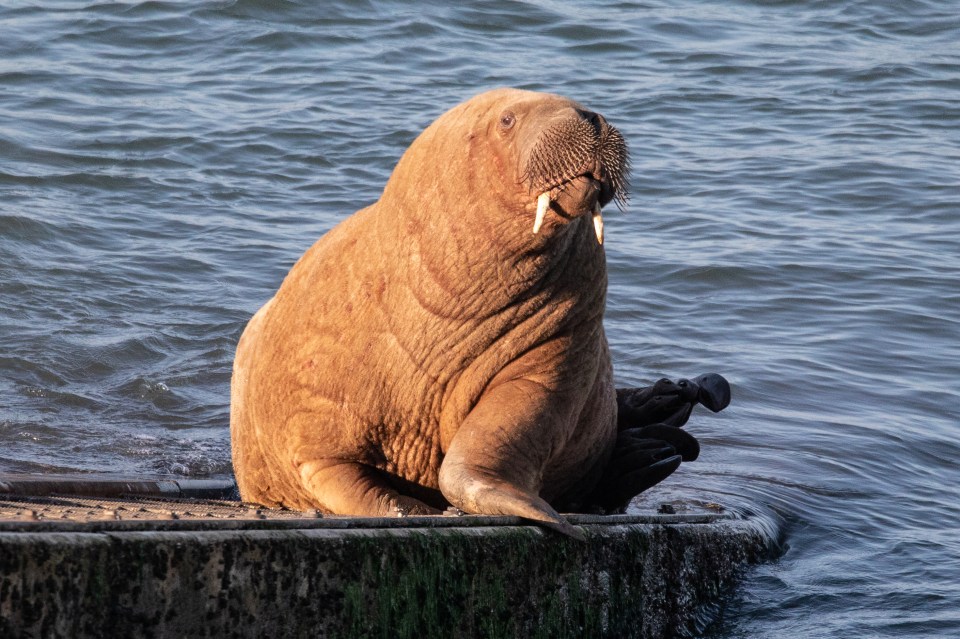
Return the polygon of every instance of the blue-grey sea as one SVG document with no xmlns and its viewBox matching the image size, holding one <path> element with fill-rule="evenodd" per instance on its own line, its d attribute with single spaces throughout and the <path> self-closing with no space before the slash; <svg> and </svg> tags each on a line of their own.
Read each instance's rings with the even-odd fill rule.
<svg viewBox="0 0 960 639">
<path fill-rule="evenodd" d="M 103 473 L 225 478 L 231 475 L 228 416 L 230 367 L 238 334 L 302 252 L 343 217 L 376 200 L 402 150 L 441 112 L 484 89 L 506 85 L 565 94 L 602 113 L 627 136 L 634 164 L 628 210 L 606 214 L 606 247 L 610 273 L 606 325 L 621 386 L 717 370 L 733 383 L 734 404 L 716 417 L 699 408 L 687 428 L 702 440 L 702 457 L 641 498 L 635 509 L 668 500 L 705 500 L 752 511 L 782 527 L 784 552 L 777 561 L 754 569 L 702 633 L 709 637 L 959 637 L 960 626 L 960 3 L 950 0 L 492 1 L 475 3 L 338 1 L 11 0 L 0 3 L 0 473 Z"/>
</svg>

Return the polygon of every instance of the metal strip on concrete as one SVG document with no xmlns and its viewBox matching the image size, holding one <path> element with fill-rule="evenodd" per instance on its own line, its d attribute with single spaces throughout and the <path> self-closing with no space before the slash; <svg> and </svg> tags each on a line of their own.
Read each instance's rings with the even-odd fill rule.
<svg viewBox="0 0 960 639">
<path fill-rule="evenodd" d="M 53 474 L 40 476 L 34 475 L 0 474 L 0 494 L 24 496 L 73 495 L 111 497 L 123 495 L 145 495 L 184 498 L 229 499 L 238 497 L 236 485 L 232 480 L 169 478 L 127 478 L 108 475 L 87 474 L 78 476 Z"/>
</svg>

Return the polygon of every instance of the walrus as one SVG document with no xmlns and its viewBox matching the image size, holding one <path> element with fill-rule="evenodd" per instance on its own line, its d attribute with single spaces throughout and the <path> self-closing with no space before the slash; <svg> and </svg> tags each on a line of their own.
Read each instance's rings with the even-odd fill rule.
<svg viewBox="0 0 960 639">
<path fill-rule="evenodd" d="M 424 130 L 401 156 L 378 201 L 347 218 L 322 237 L 294 265 L 277 292 L 251 319 L 238 342 L 232 378 L 231 425 L 233 465 L 241 497 L 246 502 L 356 516 L 436 515 L 451 507 L 470 514 L 515 515 L 582 539 L 582 532 L 568 523 L 558 512 L 622 512 L 633 496 L 659 482 L 700 453 L 697 440 L 681 428 L 697 402 L 717 412 L 729 403 L 729 384 L 715 373 L 675 383 L 665 378 L 647 388 L 615 390 L 610 355 L 602 323 L 607 285 L 602 208 L 611 202 L 626 203 L 630 160 L 623 135 L 601 116 L 562 96 L 512 89 L 485 92 L 449 110 Z"/>
</svg>

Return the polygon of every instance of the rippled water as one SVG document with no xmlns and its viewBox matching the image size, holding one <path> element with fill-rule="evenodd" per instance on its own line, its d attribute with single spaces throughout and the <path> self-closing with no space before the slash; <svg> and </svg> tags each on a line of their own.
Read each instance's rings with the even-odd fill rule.
<svg viewBox="0 0 960 639">
<path fill-rule="evenodd" d="M 755 570 L 706 635 L 713 637 L 960 637 L 960 406 L 960 8 L 954 2 L 540 2 L 495 1 L 471 6 L 390 2 L 102 2 L 49 0 L 0 6 L 0 472 L 106 472 L 229 477 L 228 388 L 233 348 L 244 324 L 306 247 L 345 215 L 376 199 L 394 163 L 418 131 L 448 107 L 488 87 L 507 85 L 563 93 L 603 113 L 626 134 L 634 157 L 633 194 L 628 213 L 607 215 L 607 252 L 611 270 L 607 327 L 622 385 L 717 370 L 734 383 L 735 403 L 719 416 L 696 415 L 689 428 L 702 439 L 704 454 L 642 500 L 641 509 L 666 499 L 711 499 L 781 520 L 787 550 L 778 562 Z"/>
</svg>

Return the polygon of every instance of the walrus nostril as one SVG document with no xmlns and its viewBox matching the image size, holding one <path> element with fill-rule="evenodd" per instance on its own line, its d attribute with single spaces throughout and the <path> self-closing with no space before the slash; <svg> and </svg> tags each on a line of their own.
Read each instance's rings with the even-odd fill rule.
<svg viewBox="0 0 960 639">
<path fill-rule="evenodd" d="M 582 109 L 578 109 L 577 112 L 579 116 L 593 127 L 594 131 L 599 132 L 602 128 L 605 121 L 598 113 Z"/>
</svg>

